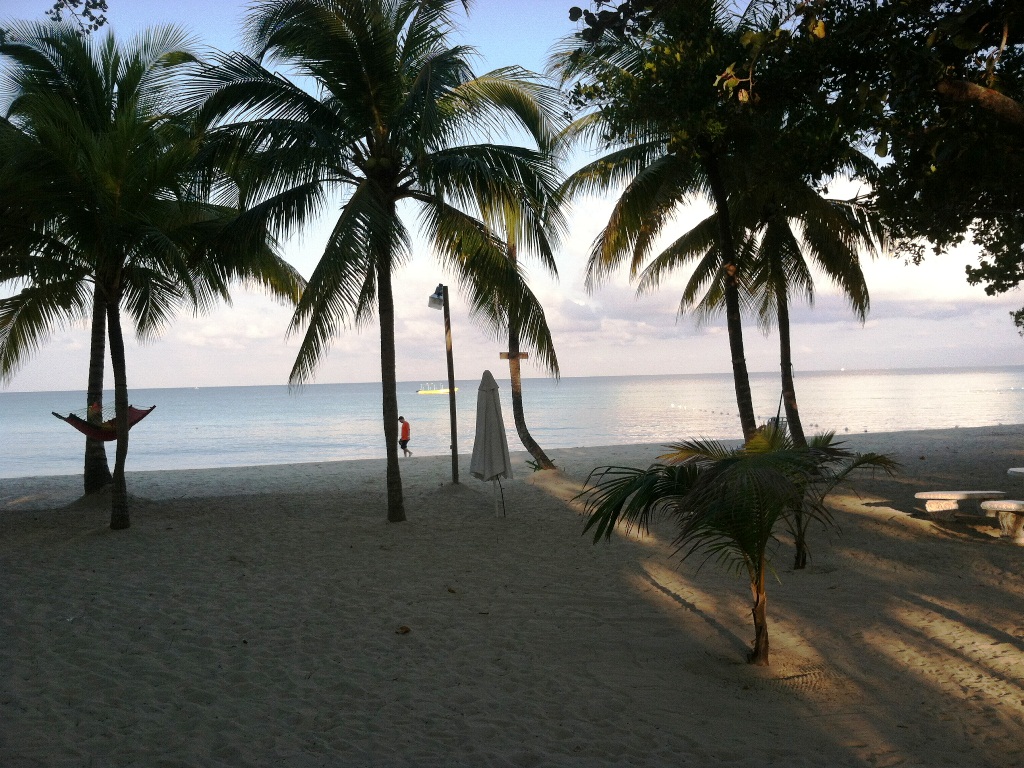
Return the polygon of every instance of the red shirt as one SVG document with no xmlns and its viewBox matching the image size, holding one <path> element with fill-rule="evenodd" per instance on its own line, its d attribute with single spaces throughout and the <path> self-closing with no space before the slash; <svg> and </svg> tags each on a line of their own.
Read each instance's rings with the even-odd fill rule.
<svg viewBox="0 0 1024 768">
<path fill-rule="evenodd" d="M 409 440 L 410 438 L 411 431 L 409 422 L 403 420 L 401 427 L 401 440 Z"/>
</svg>

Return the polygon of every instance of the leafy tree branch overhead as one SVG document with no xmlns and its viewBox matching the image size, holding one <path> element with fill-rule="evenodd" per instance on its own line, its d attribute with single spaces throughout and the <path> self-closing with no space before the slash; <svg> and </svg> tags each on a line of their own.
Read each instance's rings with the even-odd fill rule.
<svg viewBox="0 0 1024 768">
<path fill-rule="evenodd" d="M 49 11 L 45 15 L 55 22 L 59 23 L 68 19 L 77 27 L 81 33 L 86 34 L 96 31 L 108 22 L 105 13 L 109 10 L 106 0 L 57 0 Z"/>
<path fill-rule="evenodd" d="M 911 261 L 920 262 L 930 250 L 939 253 L 971 240 L 982 252 L 980 265 L 966 269 L 969 283 L 984 284 L 989 295 L 1017 288 L 1024 276 L 1024 78 L 1024 15 L 1012 0 L 971 0 L 888 2 L 849 0 L 811 5 L 827 32 L 801 55 L 820 58 L 823 86 L 834 94 L 846 120 L 857 123 L 865 141 L 874 143 L 881 173 L 875 183 L 875 203 L 895 235 L 899 253 Z"/>
<path fill-rule="evenodd" d="M 56 0 L 51 8 L 44 13 L 47 17 L 56 24 L 67 23 L 81 36 L 87 35 L 100 29 L 107 23 L 106 13 L 109 9 L 106 0 Z M 0 43 L 4 42 L 8 31 L 0 25 Z"/>
</svg>

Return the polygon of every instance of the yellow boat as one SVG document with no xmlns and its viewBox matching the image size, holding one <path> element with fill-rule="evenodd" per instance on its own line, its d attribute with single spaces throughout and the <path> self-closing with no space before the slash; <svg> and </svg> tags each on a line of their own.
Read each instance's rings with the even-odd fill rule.
<svg viewBox="0 0 1024 768">
<path fill-rule="evenodd" d="M 424 384 L 424 388 L 417 390 L 417 394 L 432 395 L 449 394 L 449 387 L 439 388 L 425 388 L 428 386 Z M 455 387 L 454 391 L 458 393 L 458 387 Z"/>
</svg>

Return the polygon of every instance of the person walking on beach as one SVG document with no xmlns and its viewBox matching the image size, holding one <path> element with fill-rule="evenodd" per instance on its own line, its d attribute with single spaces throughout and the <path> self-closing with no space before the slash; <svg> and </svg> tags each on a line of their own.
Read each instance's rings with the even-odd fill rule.
<svg viewBox="0 0 1024 768">
<path fill-rule="evenodd" d="M 409 422 L 404 419 L 404 417 L 400 416 L 398 420 L 401 424 L 401 432 L 399 444 L 404 453 L 405 458 L 413 454 L 407 447 L 411 436 L 411 430 Z"/>
</svg>

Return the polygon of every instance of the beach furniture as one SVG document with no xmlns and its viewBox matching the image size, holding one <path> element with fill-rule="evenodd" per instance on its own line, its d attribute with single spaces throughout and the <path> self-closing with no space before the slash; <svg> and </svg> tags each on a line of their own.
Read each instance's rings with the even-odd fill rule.
<svg viewBox="0 0 1024 768">
<path fill-rule="evenodd" d="M 113 416 L 113 407 L 104 410 L 103 417 L 104 421 L 97 423 L 90 422 L 84 415 L 81 416 L 73 412 L 65 416 L 53 411 L 54 416 L 70 425 L 90 438 L 103 441 L 111 441 L 116 439 L 116 427 Z M 129 429 L 147 416 L 155 409 L 155 405 L 147 409 L 139 409 L 129 405 L 128 412 L 128 419 Z"/>
<path fill-rule="evenodd" d="M 495 515 L 498 511 L 498 491 L 500 484 L 499 478 L 513 478 L 497 383 L 489 370 L 485 370 L 478 389 L 476 431 L 469 473 L 485 482 L 490 481 L 494 489 Z M 502 512 L 504 515 L 504 500 L 502 492 Z"/>
<path fill-rule="evenodd" d="M 1001 499 L 1005 496 L 1005 492 L 990 490 L 953 490 L 949 491 L 939 491 L 919 492 L 915 494 L 915 498 L 926 500 L 925 509 L 936 518 L 942 520 L 953 520 L 959 510 L 959 502 L 964 501 L 980 501 Z"/>
<path fill-rule="evenodd" d="M 1010 539 L 1015 544 L 1024 546 L 1024 501 L 1020 500 L 1002 499 L 981 502 L 981 507 L 987 516 L 996 517 L 999 522 L 1002 537 Z"/>
</svg>

